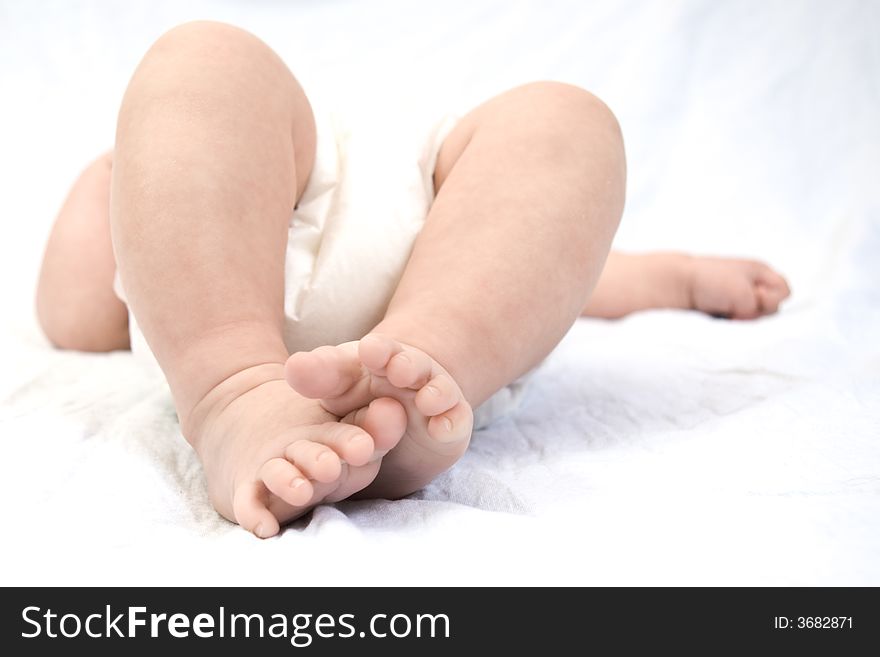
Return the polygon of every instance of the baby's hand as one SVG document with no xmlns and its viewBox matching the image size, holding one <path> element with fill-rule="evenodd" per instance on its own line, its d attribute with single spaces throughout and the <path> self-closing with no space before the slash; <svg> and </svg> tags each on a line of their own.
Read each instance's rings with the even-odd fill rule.
<svg viewBox="0 0 880 657">
<path fill-rule="evenodd" d="M 690 293 L 691 307 L 711 315 L 733 319 L 752 319 L 776 312 L 781 302 L 790 295 L 790 289 L 785 279 L 767 265 L 757 261 L 709 257 L 694 257 L 690 265 Z"/>
</svg>

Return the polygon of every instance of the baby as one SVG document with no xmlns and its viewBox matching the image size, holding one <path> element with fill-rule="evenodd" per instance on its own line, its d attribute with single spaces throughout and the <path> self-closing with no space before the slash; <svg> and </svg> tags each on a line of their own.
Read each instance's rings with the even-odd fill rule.
<svg viewBox="0 0 880 657">
<path fill-rule="evenodd" d="M 37 297 L 38 316 L 47 336 L 59 348 L 93 351 L 127 349 L 143 337 L 168 382 L 183 433 L 203 463 L 211 500 L 220 513 L 263 539 L 319 504 L 355 497 L 400 498 L 421 488 L 463 456 L 472 434 L 475 409 L 542 362 L 580 315 L 614 319 L 648 307 L 693 309 L 736 320 L 773 313 L 790 292 L 783 277 L 759 262 L 664 253 L 633 255 L 609 252 L 624 204 L 625 164 L 620 128 L 610 110 L 588 91 L 558 82 L 538 82 L 514 88 L 483 103 L 435 134 L 436 146 L 412 158 L 415 175 L 425 175 L 425 203 L 406 216 L 374 207 L 355 207 L 331 229 L 328 218 L 345 212 L 326 182 L 321 148 L 327 138 L 299 82 L 269 47 L 245 31 L 219 23 L 195 22 L 173 28 L 153 45 L 133 75 L 119 111 L 115 150 L 93 163 L 76 182 L 57 220 L 46 248 Z M 321 247 L 314 264 L 327 260 L 343 282 L 313 305 L 333 313 L 304 312 L 322 286 L 315 276 L 292 277 L 303 262 L 290 245 L 301 239 L 318 245 L 332 235 L 346 249 Z M 369 211 L 378 216 L 357 239 L 342 240 L 348 230 Z M 376 132 L 373 168 L 382 166 L 391 140 Z M 355 166 L 330 168 L 333 175 L 357 175 Z M 371 172 L 380 191 L 386 169 Z"/>
</svg>

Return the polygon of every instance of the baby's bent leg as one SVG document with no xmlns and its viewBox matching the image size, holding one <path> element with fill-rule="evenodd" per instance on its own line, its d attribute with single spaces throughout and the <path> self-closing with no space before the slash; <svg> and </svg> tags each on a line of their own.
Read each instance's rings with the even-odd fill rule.
<svg viewBox="0 0 880 657">
<path fill-rule="evenodd" d="M 113 292 L 113 280 L 116 268 L 110 237 L 109 200 L 112 154 L 106 153 L 90 164 L 78 178 L 69 193 L 56 219 L 45 249 L 36 296 L 37 315 L 41 326 L 52 344 L 63 349 L 99 352 L 129 348 L 128 314 L 125 305 Z"/>
<path fill-rule="evenodd" d="M 622 142 L 617 122 L 606 107 L 586 91 L 560 83 L 536 83 L 514 89 L 491 100 L 466 115 L 443 143 L 433 176 L 438 193 L 384 319 L 358 345 L 344 344 L 331 353 L 295 354 L 287 364 L 288 382 L 305 395 L 322 398 L 324 406 L 337 414 L 353 411 L 380 393 L 396 398 L 406 407 L 409 424 L 403 439 L 383 460 L 378 478 L 361 493 L 366 496 L 399 497 L 416 491 L 454 463 L 468 446 L 475 406 L 540 362 L 563 336 L 581 312 L 599 276 L 623 209 L 625 169 Z M 348 365 L 336 367 L 339 375 L 326 385 L 312 375 L 334 361 Z M 353 365 L 358 359 L 370 376 L 361 376 Z"/>
<path fill-rule="evenodd" d="M 255 364 L 283 362 L 287 354 L 282 340 L 284 251 L 290 213 L 309 176 L 315 145 L 314 124 L 307 98 L 281 61 L 257 39 L 230 26 L 208 23 L 190 23 L 171 30 L 154 45 L 141 62 L 125 94 L 119 116 L 111 197 L 111 227 L 120 276 L 131 308 L 170 385 L 185 432 L 194 406 L 218 383 Z"/>
<path fill-rule="evenodd" d="M 290 216 L 309 176 L 315 154 L 315 125 L 304 91 L 278 57 L 262 41 L 227 24 L 189 23 L 171 30 L 150 49 L 134 75 L 120 109 L 111 196 L 111 229 L 121 279 L 132 310 L 171 387 L 183 433 L 202 458 L 212 501 L 221 513 L 263 537 L 276 533 L 280 523 L 302 514 L 320 501 L 345 498 L 369 483 L 378 469 L 378 457 L 400 438 L 403 411 L 396 402 L 380 400 L 358 418 L 360 426 L 382 426 L 372 437 L 360 428 L 341 423 L 313 401 L 304 399 L 283 382 L 283 365 L 288 355 L 283 339 L 284 262 Z"/>
<path fill-rule="evenodd" d="M 464 117 L 448 137 L 439 154 L 434 176 L 437 196 L 384 320 L 374 329 L 431 353 L 452 375 L 474 407 L 540 362 L 553 348 L 578 317 L 598 279 L 622 213 L 625 185 L 625 159 L 618 123 L 604 104 L 586 91 L 562 83 L 542 82 L 516 88 L 486 102 Z"/>
<path fill-rule="evenodd" d="M 764 263 L 754 260 L 697 256 L 674 252 L 662 252 L 635 254 L 612 252 L 590 299 L 583 312 L 585 316 L 616 319 L 641 310 L 664 308 L 692 309 L 716 316 L 734 319 L 752 319 L 776 312 L 780 304 L 790 293 L 787 281 L 777 272 Z"/>
</svg>

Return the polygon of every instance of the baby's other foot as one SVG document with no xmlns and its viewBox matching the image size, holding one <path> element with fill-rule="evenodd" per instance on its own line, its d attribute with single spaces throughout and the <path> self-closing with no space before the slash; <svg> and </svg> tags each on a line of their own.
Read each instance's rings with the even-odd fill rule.
<svg viewBox="0 0 880 657">
<path fill-rule="evenodd" d="M 398 401 L 406 411 L 407 427 L 399 443 L 383 458 L 380 470 L 374 481 L 356 496 L 363 497 L 399 498 L 420 489 L 456 462 L 468 447 L 473 427 L 473 412 L 458 385 L 444 368 L 425 352 L 383 335 L 371 334 L 358 341 L 293 354 L 286 363 L 286 377 L 289 384 L 303 396 L 321 400 L 321 405 L 330 412 L 356 422 L 376 398 L 389 397 Z"/>
<path fill-rule="evenodd" d="M 319 504 L 340 501 L 361 490 L 372 482 L 379 470 L 381 457 L 397 444 L 406 426 L 406 415 L 398 402 L 378 395 L 347 422 L 341 422 L 317 402 L 298 395 L 283 379 L 283 365 L 260 365 L 232 377 L 213 390 L 197 408 L 188 427 L 188 437 L 202 460 L 212 503 L 221 514 L 262 538 L 277 534 L 281 525 L 306 513 Z"/>
<path fill-rule="evenodd" d="M 689 286 L 691 307 L 711 315 L 733 319 L 752 319 L 776 312 L 781 302 L 790 295 L 790 289 L 785 279 L 770 267 L 758 261 L 710 257 L 693 257 L 690 264 Z"/>
</svg>

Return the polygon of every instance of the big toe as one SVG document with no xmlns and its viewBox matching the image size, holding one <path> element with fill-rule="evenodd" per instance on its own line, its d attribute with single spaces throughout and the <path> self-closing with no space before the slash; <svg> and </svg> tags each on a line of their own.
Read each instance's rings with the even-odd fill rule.
<svg viewBox="0 0 880 657">
<path fill-rule="evenodd" d="M 341 420 L 343 422 L 357 425 L 369 434 L 373 439 L 376 456 L 381 457 L 398 444 L 406 431 L 408 419 L 404 406 L 398 401 L 389 397 L 382 397 L 372 401 L 367 405 L 350 413 Z"/>
<path fill-rule="evenodd" d="M 323 346 L 308 352 L 296 352 L 289 357 L 285 366 L 285 377 L 288 384 L 301 395 L 314 399 L 332 398 L 341 395 L 352 387 L 363 376 L 363 370 L 358 360 L 354 342 L 337 346 Z"/>
</svg>

